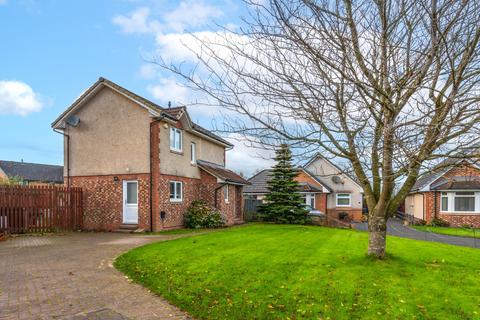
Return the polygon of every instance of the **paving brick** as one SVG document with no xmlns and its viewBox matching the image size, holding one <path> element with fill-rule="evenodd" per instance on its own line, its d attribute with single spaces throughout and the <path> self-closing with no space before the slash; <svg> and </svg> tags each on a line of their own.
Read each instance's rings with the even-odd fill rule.
<svg viewBox="0 0 480 320">
<path fill-rule="evenodd" d="M 152 236 L 110 233 L 70 233 L 63 235 L 15 238 L 0 243 L 0 319 L 27 319 L 70 319 L 74 320 L 93 319 L 189 319 L 188 315 L 166 301 L 140 286 L 127 280 L 125 276 L 112 267 L 115 257 L 131 248 L 151 242 L 170 239 L 176 236 Z"/>
</svg>

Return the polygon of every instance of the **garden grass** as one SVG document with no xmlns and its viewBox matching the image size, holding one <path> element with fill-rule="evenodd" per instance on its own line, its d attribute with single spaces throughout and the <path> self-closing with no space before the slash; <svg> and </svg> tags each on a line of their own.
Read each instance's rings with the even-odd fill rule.
<svg viewBox="0 0 480 320">
<path fill-rule="evenodd" d="M 384 260 L 375 260 L 366 256 L 368 234 L 360 231 L 304 226 L 255 224 L 247 226 L 163 242 L 154 243 L 131 250 L 117 258 L 115 266 L 131 278 L 199 319 L 480 319 L 480 251 L 469 248 L 391 237 L 387 239 L 388 257 Z"/>
<path fill-rule="evenodd" d="M 453 227 L 443 227 L 423 225 L 413 225 L 412 227 L 420 231 L 432 232 L 433 233 L 449 235 L 465 237 L 480 237 L 480 229 L 465 228 Z"/>
</svg>

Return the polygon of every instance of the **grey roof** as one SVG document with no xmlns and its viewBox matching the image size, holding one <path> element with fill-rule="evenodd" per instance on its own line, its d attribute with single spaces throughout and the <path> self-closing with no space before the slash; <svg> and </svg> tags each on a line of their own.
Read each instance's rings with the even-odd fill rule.
<svg viewBox="0 0 480 320">
<path fill-rule="evenodd" d="M 175 121 L 178 121 L 181 115 L 186 111 L 186 107 L 182 106 L 170 108 L 164 108 L 153 102 L 119 85 L 114 82 L 102 77 L 101 77 L 78 98 L 52 123 L 52 127 L 55 127 L 57 123 L 78 105 L 78 104 L 101 84 L 105 84 L 126 95 L 132 99 L 139 102 L 157 114 L 165 116 Z M 231 147 L 233 146 L 231 143 L 225 140 L 208 130 L 192 122 L 192 129 L 211 138 Z"/>
<path fill-rule="evenodd" d="M 63 166 L 31 163 L 10 161 L 0 160 L 0 168 L 9 178 L 18 177 L 28 181 L 48 182 L 55 183 L 63 183 Z"/>
<path fill-rule="evenodd" d="M 423 175 L 419 178 L 417 180 L 411 189 L 411 192 L 415 192 L 420 190 L 424 188 L 439 178 L 449 170 L 453 166 L 464 159 L 448 158 L 438 164 L 435 168 L 428 172 Z"/>
<path fill-rule="evenodd" d="M 243 190 L 244 193 L 260 193 L 258 194 L 268 193 L 268 186 L 267 182 L 271 179 L 270 175 L 272 170 L 270 169 L 264 169 L 253 176 L 249 179 L 248 180 L 251 184 L 244 187 Z"/>
<path fill-rule="evenodd" d="M 249 185 L 249 182 L 241 176 L 230 170 L 225 168 L 224 166 L 207 161 L 203 160 L 197 160 L 197 164 L 200 168 L 214 176 L 223 180 L 228 183 L 228 182 L 238 184 L 245 185 Z"/>
<path fill-rule="evenodd" d="M 243 192 L 245 193 L 260 194 L 269 193 L 268 186 L 268 182 L 271 178 L 272 169 L 264 169 L 253 176 L 248 180 L 251 184 L 244 187 Z M 322 190 L 310 184 L 306 183 L 300 183 L 299 191 L 304 192 L 310 191 L 313 192 L 321 192 Z M 326 189 L 331 192 L 331 189 L 317 177 L 313 175 L 303 168 L 298 168 L 298 170 L 302 170 L 306 172 L 317 182 L 322 185 Z"/>
</svg>

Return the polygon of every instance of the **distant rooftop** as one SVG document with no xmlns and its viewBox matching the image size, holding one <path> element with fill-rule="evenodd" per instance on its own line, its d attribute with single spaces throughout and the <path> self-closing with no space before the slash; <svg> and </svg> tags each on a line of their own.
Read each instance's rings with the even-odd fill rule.
<svg viewBox="0 0 480 320">
<path fill-rule="evenodd" d="M 18 177 L 28 181 L 48 182 L 53 183 L 63 183 L 63 166 L 43 164 L 9 161 L 4 160 L 0 160 L 0 168 L 9 178 Z"/>
</svg>

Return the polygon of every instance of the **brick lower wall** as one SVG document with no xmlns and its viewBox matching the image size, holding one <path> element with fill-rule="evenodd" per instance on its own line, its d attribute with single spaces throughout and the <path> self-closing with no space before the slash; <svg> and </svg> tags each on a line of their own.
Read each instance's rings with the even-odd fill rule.
<svg viewBox="0 0 480 320">
<path fill-rule="evenodd" d="M 327 209 L 327 217 L 335 219 L 339 219 L 339 214 L 343 212 L 344 212 L 348 213 L 349 217 L 352 221 L 359 222 L 363 221 L 362 220 L 362 209 L 358 209 L 350 208 L 346 207 L 348 208 L 343 208 Z"/>
<path fill-rule="evenodd" d="M 226 204 L 222 189 L 216 178 L 205 172 L 201 171 L 200 179 L 181 177 L 161 174 L 156 192 L 158 192 L 158 203 L 154 205 L 153 221 L 154 225 L 153 229 L 156 231 L 166 229 L 182 228 L 184 224 L 184 215 L 187 209 L 193 200 L 203 199 L 211 206 L 216 206 L 225 217 L 227 225 L 232 225 L 236 223 L 243 222 L 243 206 L 242 187 L 239 186 L 229 185 L 229 200 Z M 170 181 L 181 181 L 183 184 L 183 200 L 180 202 L 170 202 L 170 196 L 169 185 Z M 165 219 L 162 221 L 160 213 L 165 211 Z M 238 213 L 239 207 L 242 211 Z"/>
<path fill-rule="evenodd" d="M 138 180 L 139 183 L 138 188 L 139 228 L 149 230 L 150 220 L 149 185 L 149 174 L 129 174 L 127 175 L 86 176 L 80 176 L 70 177 L 71 187 L 81 187 L 83 191 L 83 197 L 84 219 L 83 224 L 85 230 L 102 230 L 111 231 L 117 229 L 123 222 L 123 180 Z"/>
<path fill-rule="evenodd" d="M 471 226 L 476 228 L 480 228 L 480 215 L 476 214 L 476 215 L 454 214 L 444 214 L 440 213 L 438 217 L 450 223 L 451 226 L 456 227 Z"/>
</svg>

